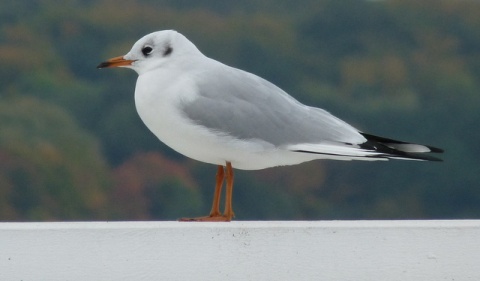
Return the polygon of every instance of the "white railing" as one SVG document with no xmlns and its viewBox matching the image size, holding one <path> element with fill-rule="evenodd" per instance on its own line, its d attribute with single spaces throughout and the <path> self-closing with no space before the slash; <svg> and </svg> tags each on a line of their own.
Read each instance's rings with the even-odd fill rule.
<svg viewBox="0 0 480 281">
<path fill-rule="evenodd" d="M 480 220 L 453 220 L 447 221 L 283 221 L 212 223 L 149 222 L 77 222 L 31 223 L 0 223 L 0 281 L 76 280 L 87 281 L 128 280 L 353 280 L 357 281 L 394 280 L 410 281 L 415 280 L 480 280 Z"/>
</svg>

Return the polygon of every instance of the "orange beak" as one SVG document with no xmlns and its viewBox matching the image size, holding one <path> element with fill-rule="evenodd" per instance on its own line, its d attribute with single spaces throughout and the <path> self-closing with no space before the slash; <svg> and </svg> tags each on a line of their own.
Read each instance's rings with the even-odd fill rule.
<svg viewBox="0 0 480 281">
<path fill-rule="evenodd" d="M 98 69 L 103 68 L 116 67 L 129 66 L 136 60 L 125 60 L 123 56 L 119 56 L 110 59 L 104 62 L 100 63 L 97 67 Z"/>
</svg>

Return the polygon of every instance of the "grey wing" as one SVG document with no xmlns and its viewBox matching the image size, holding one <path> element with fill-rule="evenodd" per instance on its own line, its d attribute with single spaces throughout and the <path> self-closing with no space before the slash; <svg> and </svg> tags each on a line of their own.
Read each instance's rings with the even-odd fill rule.
<svg viewBox="0 0 480 281">
<path fill-rule="evenodd" d="M 297 101 L 275 85 L 257 76 L 237 69 L 222 65 L 221 70 L 204 72 L 200 74 L 198 86 L 199 94 L 197 98 L 182 104 L 184 114 L 195 123 L 208 128 L 222 134 L 226 134 L 239 139 L 259 139 L 277 146 L 285 146 L 304 143 L 339 142 L 356 144 L 366 141 L 356 129 L 322 109 L 305 106 Z"/>
</svg>

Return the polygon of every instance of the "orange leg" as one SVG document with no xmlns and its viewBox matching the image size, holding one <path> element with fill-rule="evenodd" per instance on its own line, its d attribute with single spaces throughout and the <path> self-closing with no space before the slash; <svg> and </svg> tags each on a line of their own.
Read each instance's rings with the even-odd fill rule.
<svg viewBox="0 0 480 281">
<path fill-rule="evenodd" d="M 216 179 L 216 184 L 215 188 L 213 201 L 212 208 L 209 217 L 221 216 L 220 209 L 220 201 L 223 184 L 225 176 L 224 167 L 220 165 L 219 165 L 217 170 Z"/>
<path fill-rule="evenodd" d="M 233 189 L 234 175 L 232 166 L 230 162 L 227 162 L 226 169 L 226 181 L 227 181 L 226 186 L 225 207 L 224 216 L 229 222 L 234 216 L 232 205 Z"/>
<path fill-rule="evenodd" d="M 193 218 L 182 218 L 178 221 L 187 222 L 187 221 L 206 222 L 232 221 L 231 220 L 234 215 L 232 208 L 232 203 L 233 177 L 233 170 L 230 162 L 227 162 L 226 169 L 226 174 L 224 168 L 224 167 L 219 165 L 217 170 L 215 191 L 214 194 L 211 212 L 208 216 Z M 227 187 L 225 201 L 226 199 L 225 207 L 225 211 L 223 215 L 221 215 L 220 210 L 220 204 L 221 192 L 225 175 L 227 179 Z"/>
</svg>

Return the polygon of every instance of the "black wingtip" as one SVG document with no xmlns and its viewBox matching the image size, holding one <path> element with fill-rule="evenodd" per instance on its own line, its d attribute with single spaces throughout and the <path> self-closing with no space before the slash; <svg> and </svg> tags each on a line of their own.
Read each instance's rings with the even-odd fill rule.
<svg viewBox="0 0 480 281">
<path fill-rule="evenodd" d="M 360 133 L 367 139 L 367 142 L 361 145 L 368 149 L 373 149 L 376 151 L 385 153 L 389 158 L 407 159 L 411 159 L 428 161 L 443 162 L 443 160 L 433 156 L 427 154 L 430 153 L 443 153 L 444 150 L 436 147 L 418 144 L 400 141 L 391 139 L 368 134 L 364 133 Z M 429 151 L 422 152 L 418 152 L 400 149 L 402 145 L 415 145 L 422 146 L 428 149 Z"/>
<path fill-rule="evenodd" d="M 444 153 L 444 149 L 439 148 L 430 146 L 425 146 L 427 147 L 432 151 L 430 152 L 437 153 Z"/>
<path fill-rule="evenodd" d="M 443 159 L 429 155 L 413 153 L 406 153 L 409 159 L 421 160 L 425 161 L 438 162 L 443 162 Z"/>
</svg>

